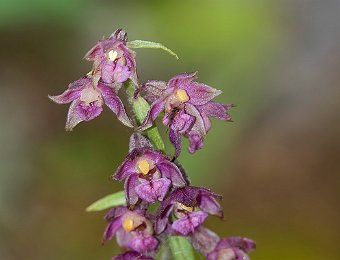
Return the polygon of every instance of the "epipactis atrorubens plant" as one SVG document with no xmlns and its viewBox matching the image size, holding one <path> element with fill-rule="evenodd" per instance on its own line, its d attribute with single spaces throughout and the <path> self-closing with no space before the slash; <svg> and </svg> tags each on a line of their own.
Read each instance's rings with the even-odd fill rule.
<svg viewBox="0 0 340 260">
<path fill-rule="evenodd" d="M 163 49 L 178 58 L 176 54 L 161 44 L 147 41 L 127 41 L 127 33 L 119 28 L 110 37 L 100 41 L 86 53 L 85 59 L 94 63 L 91 72 L 72 83 L 68 87 L 61 95 L 48 97 L 58 104 L 70 103 L 66 124 L 66 130 L 71 130 L 82 121 L 89 121 L 100 115 L 105 104 L 125 126 L 132 128 L 134 132 L 130 138 L 129 153 L 113 175 L 113 179 L 124 182 L 124 190 L 107 196 L 88 206 L 87 211 L 97 211 L 111 208 L 105 217 L 107 224 L 102 241 L 110 240 L 115 236 L 119 246 L 127 250 L 112 259 L 194 259 L 192 247 L 209 260 L 222 259 L 232 260 L 236 259 L 249 260 L 247 253 L 255 248 L 255 243 L 251 239 L 239 237 L 220 238 L 217 234 L 202 225 L 209 215 L 223 218 L 223 214 L 219 201 L 222 197 L 206 188 L 192 186 L 184 170 L 177 160 L 181 152 L 181 142 L 182 136 L 189 139 L 188 152 L 194 153 L 203 147 L 203 142 L 211 126 L 210 117 L 230 122 L 231 118 L 227 112 L 234 105 L 220 103 L 212 100 L 222 92 L 197 81 L 197 73 L 184 73 L 174 76 L 168 81 L 152 80 L 140 85 L 137 74 L 134 48 L 154 48 Z M 155 119 L 162 113 L 162 123 L 169 128 L 169 138 L 175 149 L 174 157 L 164 153 L 164 144 L 154 124 Z M 131 118 L 127 113 L 123 103 L 118 94 L 122 87 L 125 89 L 133 112 Z"/>
</svg>

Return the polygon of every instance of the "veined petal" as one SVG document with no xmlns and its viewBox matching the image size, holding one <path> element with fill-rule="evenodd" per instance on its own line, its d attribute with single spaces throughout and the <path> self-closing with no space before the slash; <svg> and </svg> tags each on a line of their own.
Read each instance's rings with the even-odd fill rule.
<svg viewBox="0 0 340 260">
<path fill-rule="evenodd" d="M 155 179 L 148 181 L 145 182 L 135 187 L 135 190 L 139 197 L 144 200 L 150 203 L 157 201 L 162 201 L 164 198 L 171 184 L 171 181 L 165 178 L 158 178 L 160 179 Z"/>
<path fill-rule="evenodd" d="M 141 91 L 144 93 L 143 97 L 149 102 L 153 102 L 160 98 L 163 94 L 165 90 L 167 87 L 167 83 L 164 81 L 153 80 L 147 82 L 141 87 Z"/>
<path fill-rule="evenodd" d="M 71 104 L 69 108 L 66 123 L 65 128 L 67 131 L 71 131 L 76 125 L 83 121 L 83 120 L 79 114 L 76 108 L 80 103 L 81 102 L 79 99 L 75 99 Z"/>
<path fill-rule="evenodd" d="M 169 133 L 169 137 L 170 141 L 174 146 L 175 148 L 175 156 L 176 158 L 180 155 L 181 151 L 181 136 L 179 132 L 172 129 L 170 129 Z"/>
<path fill-rule="evenodd" d="M 191 84 L 187 84 L 179 87 L 180 89 L 184 89 L 189 97 L 190 98 L 188 102 L 194 105 L 201 105 L 205 104 L 211 100 L 215 97 L 222 93 L 222 91 L 213 88 L 209 86 L 202 83 L 194 82 L 189 83 Z"/>
<path fill-rule="evenodd" d="M 153 122 L 157 117 L 164 109 L 165 102 L 164 98 L 161 98 L 157 100 L 151 105 L 149 110 L 140 128 L 143 130 L 144 130 L 152 126 Z"/>
<path fill-rule="evenodd" d="M 172 184 L 172 185 L 176 186 L 181 187 L 186 185 L 186 181 L 184 179 L 180 170 L 175 164 L 170 162 L 171 161 L 165 161 L 157 165 L 157 167 L 162 174 L 162 176 L 166 178 L 171 180 Z"/>
<path fill-rule="evenodd" d="M 158 240 L 152 236 L 142 235 L 144 234 L 140 234 L 136 236 L 129 242 L 129 247 L 134 250 L 141 253 L 147 252 L 151 252 L 156 250 L 158 245 Z"/>
<path fill-rule="evenodd" d="M 195 228 L 199 227 L 204 221 L 208 216 L 208 214 L 204 212 L 200 211 L 196 211 L 198 212 L 192 212 L 188 214 L 183 218 L 181 218 L 173 222 L 172 227 L 174 230 L 185 236 L 195 231 Z"/>
<path fill-rule="evenodd" d="M 103 241 L 110 240 L 111 240 L 121 226 L 122 225 L 121 221 L 121 217 L 116 217 L 118 218 L 113 219 L 107 226 L 103 236 Z"/>
<path fill-rule="evenodd" d="M 87 77 L 83 77 L 69 84 L 68 89 L 64 91 L 61 95 L 53 96 L 49 95 L 48 97 L 53 101 L 59 104 L 64 104 L 69 103 L 73 101 L 81 96 L 81 91 L 90 84 L 91 84 L 91 79 Z"/>
<path fill-rule="evenodd" d="M 98 87 L 98 88 L 101 92 L 105 104 L 116 114 L 118 119 L 125 125 L 129 127 L 133 127 L 131 121 L 127 115 L 123 104 L 121 100 L 118 96 L 114 91 L 113 89 L 106 85 L 99 82 Z"/>
<path fill-rule="evenodd" d="M 126 179 L 124 187 L 126 194 L 126 200 L 128 205 L 134 205 L 137 203 L 138 199 L 138 195 L 135 190 L 135 187 L 139 184 L 138 175 L 134 174 L 132 174 Z"/>
<path fill-rule="evenodd" d="M 212 215 L 216 215 L 222 217 L 223 215 L 222 209 L 220 205 L 213 196 L 208 196 L 202 195 L 200 199 L 200 208 L 204 211 Z"/>
<path fill-rule="evenodd" d="M 218 235 L 210 230 L 201 226 L 190 236 L 190 240 L 194 248 L 204 255 L 206 255 L 214 250 L 216 246 L 220 239 Z"/>
<path fill-rule="evenodd" d="M 170 87 L 176 87 L 183 86 L 191 82 L 197 78 L 197 72 L 190 72 L 192 73 L 187 73 L 179 74 L 175 76 L 169 80 L 168 85 Z"/>
</svg>

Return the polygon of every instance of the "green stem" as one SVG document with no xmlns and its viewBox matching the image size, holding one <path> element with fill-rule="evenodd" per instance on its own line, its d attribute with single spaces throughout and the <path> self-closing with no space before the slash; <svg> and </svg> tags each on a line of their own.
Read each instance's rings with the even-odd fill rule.
<svg viewBox="0 0 340 260">
<path fill-rule="evenodd" d="M 146 100 L 143 97 L 139 96 L 136 98 L 134 98 L 134 95 L 136 88 L 134 84 L 130 79 L 123 84 L 125 85 L 128 98 L 130 104 L 132 108 L 133 113 L 138 125 L 140 125 L 144 120 L 149 110 L 150 106 Z M 164 150 L 165 148 L 164 143 L 162 139 L 156 126 L 154 124 L 152 127 L 148 128 L 145 132 L 147 136 L 157 150 L 165 151 Z"/>
</svg>

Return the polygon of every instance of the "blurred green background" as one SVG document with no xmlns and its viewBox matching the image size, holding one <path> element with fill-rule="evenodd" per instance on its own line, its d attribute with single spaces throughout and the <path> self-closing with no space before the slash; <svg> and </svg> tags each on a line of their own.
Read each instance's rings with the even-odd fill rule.
<svg viewBox="0 0 340 260">
<path fill-rule="evenodd" d="M 105 225 L 102 213 L 86 213 L 84 209 L 98 198 L 121 189 L 121 185 L 110 180 L 111 175 L 127 153 L 130 130 L 121 125 L 112 113 L 108 111 L 90 123 L 82 123 L 69 133 L 63 130 L 68 106 L 57 106 L 47 99 L 47 94 L 58 94 L 65 89 L 68 83 L 87 73 L 92 65 L 81 58 L 101 37 L 110 35 L 116 28 L 123 28 L 128 32 L 130 40 L 139 39 L 161 42 L 179 54 L 180 61 L 159 50 L 137 50 L 138 73 L 142 82 L 148 79 L 168 79 L 179 72 L 199 70 L 199 80 L 224 91 L 217 100 L 237 104 L 232 113 L 234 123 L 226 123 L 214 120 L 212 128 L 206 139 L 204 149 L 191 156 L 183 152 L 180 159 L 195 186 L 204 185 L 224 195 L 225 221 L 210 217 L 206 224 L 222 236 L 235 235 L 247 236 L 256 240 L 258 249 L 250 255 L 252 259 L 340 259 L 339 185 L 340 123 L 339 119 L 340 1 L 298 1 L 290 0 L 266 1 L 240 0 L 151 1 L 65 0 L 52 1 L 34 0 L 1 0 L 0 5 L 0 121 L 0 259 L 108 259 L 119 251 L 114 241 L 101 246 L 101 238 Z M 168 144 L 168 152 L 173 153 L 172 147 Z M 162 125 L 162 135 L 166 137 L 165 129 Z"/>
</svg>

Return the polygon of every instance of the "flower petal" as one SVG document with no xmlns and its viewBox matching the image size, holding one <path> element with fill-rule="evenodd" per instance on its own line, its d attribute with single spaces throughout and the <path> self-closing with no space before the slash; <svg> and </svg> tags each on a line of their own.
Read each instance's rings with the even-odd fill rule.
<svg viewBox="0 0 340 260">
<path fill-rule="evenodd" d="M 134 205 L 136 204 L 138 200 L 138 196 L 135 190 L 135 187 L 139 184 L 138 175 L 136 174 L 132 174 L 126 179 L 124 187 L 126 194 L 126 200 L 128 205 Z"/>
<path fill-rule="evenodd" d="M 179 88 L 184 89 L 189 97 L 189 101 L 188 102 L 194 105 L 201 105 L 205 104 L 214 98 L 222 93 L 222 91 L 213 88 L 209 86 L 202 83 L 194 82 L 189 83 L 191 84 L 187 84 L 179 87 Z"/>
<path fill-rule="evenodd" d="M 129 247 L 134 250 L 141 253 L 146 252 L 151 252 L 156 250 L 158 245 L 158 240 L 155 238 L 154 237 L 141 234 L 140 234 L 135 237 L 129 242 Z"/>
<path fill-rule="evenodd" d="M 189 140 L 189 145 L 188 150 L 191 154 L 195 153 L 195 152 L 203 147 L 203 137 L 196 133 L 197 132 L 191 131 L 188 136 Z"/>
<path fill-rule="evenodd" d="M 204 221 L 208 216 L 208 214 L 202 211 L 198 211 L 196 212 L 192 212 L 188 214 L 184 217 L 177 220 L 173 222 L 172 227 L 174 230 L 181 234 L 185 236 L 189 234 L 190 233 L 194 232 L 195 228 L 199 227 Z"/>
<path fill-rule="evenodd" d="M 69 84 L 68 89 L 64 91 L 61 95 L 53 96 L 48 96 L 51 100 L 59 104 L 64 104 L 69 103 L 73 101 L 81 96 L 81 90 L 82 90 L 90 84 L 91 84 L 91 79 L 87 77 L 83 77 Z"/>
<path fill-rule="evenodd" d="M 181 136 L 179 132 L 172 129 L 170 129 L 169 133 L 169 137 L 170 141 L 174 146 L 175 148 L 175 156 L 176 158 L 180 155 L 181 151 Z"/>
<path fill-rule="evenodd" d="M 201 195 L 199 203 L 200 203 L 200 208 L 204 211 L 212 215 L 216 215 L 222 217 L 223 217 L 223 213 L 222 209 L 220 205 L 213 196 L 211 196 Z"/>
<path fill-rule="evenodd" d="M 148 257 L 143 255 L 142 254 L 135 251 L 128 251 L 112 258 L 112 260 L 134 260 L 132 259 L 138 260 L 153 260 L 153 258 L 152 257 Z"/>
<path fill-rule="evenodd" d="M 187 184 L 185 180 L 182 175 L 181 171 L 180 170 L 175 164 L 170 162 L 171 161 L 165 161 L 157 165 L 157 167 L 161 173 L 163 177 L 167 178 L 167 179 L 171 180 L 172 184 L 172 185 L 180 187 L 184 186 Z"/>
<path fill-rule="evenodd" d="M 69 108 L 66 123 L 65 128 L 67 131 L 71 131 L 76 125 L 83 121 L 83 120 L 79 114 L 78 113 L 77 109 L 76 109 L 78 105 L 79 105 L 81 101 L 79 99 L 75 99 L 71 104 Z"/>
<path fill-rule="evenodd" d="M 214 250 L 216 246 L 220 239 L 218 235 L 210 230 L 201 226 L 191 235 L 190 240 L 194 248 L 204 255 L 206 255 Z"/>
<path fill-rule="evenodd" d="M 150 141 L 140 133 L 137 132 L 137 133 L 132 134 L 130 138 L 129 147 L 129 153 L 130 153 L 135 149 L 149 147 L 147 148 L 152 148 L 152 145 Z"/>
<path fill-rule="evenodd" d="M 123 104 L 121 100 L 118 96 L 114 91 L 113 89 L 106 85 L 101 83 L 98 84 L 98 89 L 100 90 L 104 100 L 105 104 L 116 114 L 118 119 L 125 125 L 129 127 L 133 127 L 131 121 L 127 115 Z"/>
<path fill-rule="evenodd" d="M 140 130 L 144 130 L 152 126 L 153 122 L 157 117 L 164 109 L 165 102 L 164 98 L 161 98 L 157 100 L 151 105 L 149 110 L 144 120 L 144 121 L 140 127 Z"/>
<path fill-rule="evenodd" d="M 195 79 L 197 78 L 197 72 L 190 72 L 192 73 L 187 73 L 179 74 L 170 79 L 168 83 L 168 87 L 178 87 L 183 86 L 191 82 Z"/>
<path fill-rule="evenodd" d="M 164 92 L 167 87 L 167 83 L 164 81 L 163 81 L 154 80 L 146 82 L 141 88 L 141 92 L 142 91 L 144 95 L 142 96 L 149 102 L 153 102 L 155 101 L 162 96 Z"/>
<path fill-rule="evenodd" d="M 160 179 L 155 179 L 148 181 L 145 182 L 135 187 L 135 190 L 139 197 L 144 200 L 150 203 L 157 201 L 162 201 L 164 198 L 171 184 L 171 181 L 165 178 L 158 178 Z"/>
<path fill-rule="evenodd" d="M 103 241 L 110 240 L 111 240 L 118 230 L 122 226 L 121 217 L 116 217 L 118 218 L 113 219 L 107 226 L 103 236 Z"/>
</svg>

